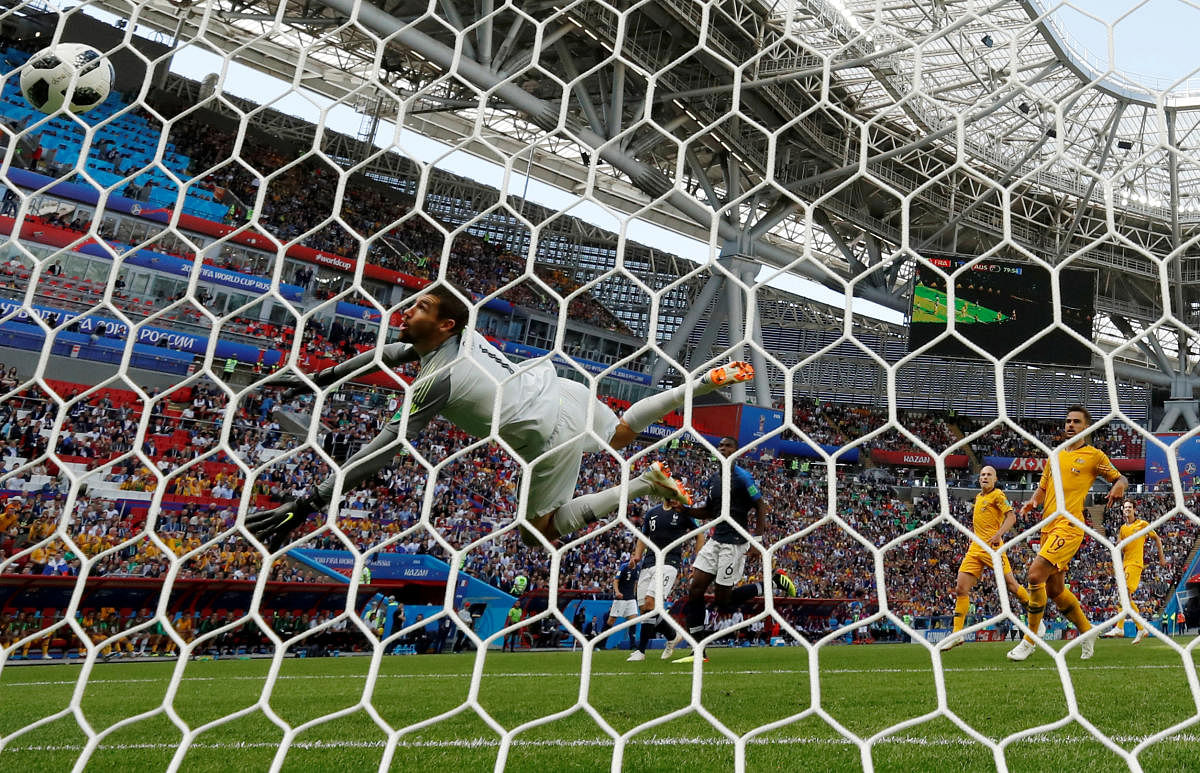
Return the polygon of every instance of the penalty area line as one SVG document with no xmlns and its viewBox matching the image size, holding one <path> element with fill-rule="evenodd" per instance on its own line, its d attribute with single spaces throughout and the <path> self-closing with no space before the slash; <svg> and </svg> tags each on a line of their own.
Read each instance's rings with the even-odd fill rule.
<svg viewBox="0 0 1200 773">
<path fill-rule="evenodd" d="M 501 742 L 498 738 L 477 737 L 466 739 L 429 740 L 398 742 L 397 748 L 422 749 L 470 749 L 499 747 Z M 725 738 L 701 737 L 653 737 L 631 739 L 626 745 L 654 747 L 685 746 L 733 746 L 735 742 Z M 877 742 L 873 746 L 900 745 L 931 747 L 956 747 L 983 746 L 973 739 L 961 737 L 945 738 L 929 738 L 908 736 L 890 736 Z M 534 748 L 564 748 L 613 747 L 616 743 L 610 738 L 585 739 L 513 740 L 512 746 Z M 746 740 L 749 745 L 819 745 L 858 746 L 853 740 L 840 737 L 758 737 Z M 385 741 L 347 741 L 295 741 L 289 747 L 301 750 L 384 748 Z M 280 744 L 267 742 L 197 743 L 190 744 L 189 749 L 219 751 L 278 749 Z M 1099 742 L 1089 734 L 1062 736 L 1039 734 L 1022 739 L 1015 743 L 1044 743 L 1052 745 L 1066 745 Z M 101 744 L 96 751 L 161 751 L 178 749 L 179 744 L 154 742 L 145 743 Z M 4 746 L 4 752 L 80 752 L 86 747 L 79 744 Z M 1199 743 L 1200 734 L 1179 734 L 1162 739 L 1159 743 Z M 1150 736 L 1117 735 L 1108 739 L 1118 744 L 1136 745 Z"/>
<path fill-rule="evenodd" d="M 1022 673 L 1041 671 L 1056 672 L 1057 668 L 1052 665 L 1036 666 L 1011 666 L 957 667 L 943 667 L 944 673 L 987 673 L 991 672 Z M 1068 666 L 1073 674 L 1091 671 L 1131 671 L 1172 669 L 1182 667 L 1175 664 L 1113 664 L 1107 665 Z M 760 669 L 722 670 L 706 668 L 706 676 L 712 678 L 729 675 L 745 676 L 808 675 L 809 669 Z M 691 676 L 691 665 L 685 668 L 665 670 L 592 671 L 590 677 L 616 677 Z M 819 674 L 929 674 L 933 670 L 929 668 L 872 668 L 820 669 Z M 550 672 L 511 672 L 489 673 L 484 671 L 483 679 L 577 677 L 579 673 L 570 671 Z M 471 679 L 472 673 L 410 673 L 406 674 L 379 674 L 376 679 Z M 275 681 L 308 680 L 360 680 L 361 674 L 295 674 L 277 676 Z M 0 681 L 0 687 L 73 686 L 79 682 L 74 679 L 62 680 Z M 263 681 L 267 676 L 232 675 L 228 676 L 202 676 L 182 677 L 181 682 Z M 139 678 L 121 679 L 90 679 L 87 684 L 113 685 L 147 683 L 161 683 L 169 679 Z"/>
</svg>

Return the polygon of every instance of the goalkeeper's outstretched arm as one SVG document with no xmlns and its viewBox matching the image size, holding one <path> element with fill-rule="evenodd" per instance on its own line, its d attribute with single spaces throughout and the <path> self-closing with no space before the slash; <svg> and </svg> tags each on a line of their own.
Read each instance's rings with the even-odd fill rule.
<svg viewBox="0 0 1200 773">
<path fill-rule="evenodd" d="M 287 535 L 304 523 L 309 515 L 323 508 L 332 498 L 337 476 L 331 474 L 309 495 L 298 501 L 286 502 L 274 510 L 252 513 L 246 517 L 245 524 L 249 531 L 273 550 L 278 550 L 287 540 Z M 375 438 L 344 463 L 343 492 L 351 490 L 390 464 L 397 453 L 404 449 L 397 440 L 404 417 L 401 412 L 389 421 Z M 408 417 L 406 432 L 408 439 L 415 438 L 444 407 L 450 396 L 449 368 L 442 373 L 432 376 L 414 397 Z"/>
<path fill-rule="evenodd" d="M 318 372 L 312 376 L 318 386 L 325 387 L 374 363 L 377 349 L 383 365 L 390 368 L 402 363 L 415 361 L 419 359 L 419 355 L 411 344 L 400 342 L 395 342 L 362 353 L 354 357 Z"/>
<path fill-rule="evenodd" d="M 307 374 L 316 385 L 323 388 L 374 364 L 377 350 L 383 366 L 389 368 L 403 363 L 417 361 L 420 356 L 411 344 L 403 342 L 395 342 L 362 353 L 328 368 Z M 271 381 L 270 386 L 283 387 L 286 391 L 284 395 L 285 400 L 307 391 L 306 384 L 296 375 L 286 375 Z"/>
<path fill-rule="evenodd" d="M 345 469 L 343 491 L 349 491 L 390 464 L 392 460 L 403 448 L 397 444 L 403 413 L 397 413 L 384 427 L 375 438 L 342 464 Z M 440 413 L 450 396 L 449 369 L 442 373 L 436 374 L 421 388 L 417 389 L 408 417 L 406 434 L 408 439 L 413 439 Z M 310 500 L 315 505 L 324 505 L 331 500 L 336 478 L 331 474 L 316 489 Z"/>
<path fill-rule="evenodd" d="M 298 500 L 287 501 L 275 509 L 253 512 L 246 516 L 245 525 L 252 534 L 274 551 L 286 544 L 289 533 L 304 524 L 310 515 L 323 509 L 332 497 L 336 481 L 336 475 L 330 475 L 310 494 Z M 398 424 L 393 422 L 386 425 L 378 435 L 345 463 L 350 468 L 346 470 L 343 479 L 343 491 L 349 491 L 390 464 L 397 452 Z"/>
</svg>

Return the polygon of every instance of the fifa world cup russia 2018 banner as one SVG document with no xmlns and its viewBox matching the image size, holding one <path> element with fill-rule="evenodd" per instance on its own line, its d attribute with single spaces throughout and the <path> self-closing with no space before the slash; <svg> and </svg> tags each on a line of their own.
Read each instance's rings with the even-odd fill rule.
<svg viewBox="0 0 1200 773">
<path fill-rule="evenodd" d="M 869 453 L 873 461 L 883 464 L 903 466 L 931 467 L 936 466 L 936 458 L 923 452 L 917 451 L 894 451 L 874 449 Z M 944 457 L 946 468 L 967 468 L 969 461 L 968 456 L 961 454 L 952 454 Z"/>
<path fill-rule="evenodd" d="M 1175 442 L 1175 447 L 1165 451 L 1153 442 L 1146 442 L 1145 468 L 1146 484 L 1152 487 L 1164 480 L 1169 481 L 1171 473 L 1167 453 L 1173 453 L 1177 463 L 1181 483 L 1185 491 L 1190 490 L 1200 483 L 1200 439 L 1194 436 L 1180 441 L 1180 435 L 1173 433 L 1156 434 L 1155 438 L 1168 446 Z"/>
<path fill-rule="evenodd" d="M 1045 466 L 1047 460 L 1043 457 L 1019 457 L 985 456 L 982 460 L 985 465 L 990 465 L 998 470 L 1040 472 Z M 1142 459 L 1110 458 L 1115 468 L 1122 472 L 1141 472 L 1147 463 Z"/>
<path fill-rule="evenodd" d="M 425 555 L 415 555 L 396 553 L 373 553 L 365 563 L 371 571 L 373 580 L 402 580 L 432 582 L 446 582 L 449 572 L 449 566 L 444 562 Z M 342 574 L 349 574 L 354 564 L 354 556 L 350 551 L 306 549 L 299 549 L 295 551 L 311 561 Z"/>
<path fill-rule="evenodd" d="M 262 294 L 276 288 L 285 299 L 299 301 L 304 291 L 298 286 L 282 283 L 274 286 L 269 279 L 253 276 L 164 253 L 142 249 L 129 251 L 129 245 L 111 241 L 106 248 L 90 238 L 79 244 L 79 232 L 26 220 L 14 237 L 46 246 L 69 247 L 73 252 L 105 260 L 112 260 L 111 249 L 126 252 L 125 263 L 180 277 L 187 277 L 198 269 L 202 281 L 251 293 Z M 0 234 L 12 235 L 16 227 L 14 219 L 0 215 Z"/>
<path fill-rule="evenodd" d="M 454 590 L 454 605 L 457 609 L 464 603 L 469 603 L 475 611 L 481 610 L 474 629 L 482 637 L 490 636 L 504 626 L 506 614 L 516 600 L 513 596 L 474 577 L 460 572 Z M 395 580 L 426 583 L 445 583 L 449 575 L 449 564 L 430 556 L 390 553 L 372 553 L 365 564 L 371 569 L 371 582 Z M 334 576 L 347 575 L 353 570 L 355 555 L 349 551 L 306 549 L 289 550 L 289 556 L 313 567 L 325 570 Z"/>
<path fill-rule="evenodd" d="M 73 344 L 87 345 L 92 334 L 108 339 L 123 340 L 130 335 L 130 327 L 119 320 L 40 305 L 24 306 L 14 301 L 0 300 L 0 315 L 12 317 L 0 325 L 0 329 L 25 331 L 34 336 L 45 337 L 43 330 L 31 321 L 31 317 L 36 316 L 52 325 L 69 325 L 76 320 L 75 331 L 61 331 L 56 340 Z M 136 350 L 162 357 L 171 351 L 204 354 L 210 344 L 207 337 L 161 328 L 143 326 L 137 327 L 135 345 L 142 348 Z M 264 365 L 273 365 L 280 361 L 281 353 L 277 350 L 261 350 L 254 346 L 225 340 L 218 338 L 215 353 L 218 358 L 234 358 L 250 364 L 261 358 Z"/>
<path fill-rule="evenodd" d="M 741 406 L 738 439 L 740 445 L 744 446 L 779 428 L 783 423 L 783 416 L 782 411 L 747 404 Z"/>
</svg>

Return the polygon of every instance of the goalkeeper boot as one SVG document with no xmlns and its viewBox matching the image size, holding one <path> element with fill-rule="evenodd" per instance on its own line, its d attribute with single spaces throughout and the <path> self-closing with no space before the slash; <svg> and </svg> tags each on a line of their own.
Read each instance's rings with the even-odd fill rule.
<svg viewBox="0 0 1200 773">
<path fill-rule="evenodd" d="M 793 597 L 798 594 L 797 588 L 794 582 L 788 575 L 784 569 L 780 568 L 775 571 L 772 581 L 777 596 Z"/>
<path fill-rule="evenodd" d="M 1141 628 L 1136 635 L 1132 641 L 1134 645 L 1138 644 L 1149 636 L 1149 628 Z"/>
<path fill-rule="evenodd" d="M 656 460 L 640 477 L 653 486 L 654 494 L 664 499 L 671 499 L 682 503 L 688 506 L 692 504 L 691 495 L 683 484 L 672 477 L 669 469 L 665 463 Z"/>
<path fill-rule="evenodd" d="M 721 388 L 738 383 L 750 381 L 754 376 L 755 371 L 750 363 L 743 361 L 734 361 L 711 370 L 701 378 L 701 385 L 713 389 Z"/>
<path fill-rule="evenodd" d="M 681 634 L 676 636 L 672 639 L 668 640 L 661 655 L 661 659 L 668 660 L 672 657 L 677 646 L 682 643 L 683 637 Z"/>
<path fill-rule="evenodd" d="M 272 510 L 252 513 L 246 516 L 245 523 L 247 530 L 273 552 L 276 552 L 288 542 L 288 535 L 307 520 L 308 516 L 317 510 L 308 498 L 286 503 Z"/>
</svg>

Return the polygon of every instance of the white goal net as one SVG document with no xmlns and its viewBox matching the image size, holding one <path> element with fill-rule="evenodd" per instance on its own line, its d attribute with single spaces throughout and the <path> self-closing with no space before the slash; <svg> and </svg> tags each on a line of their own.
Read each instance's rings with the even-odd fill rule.
<svg viewBox="0 0 1200 773">
<path fill-rule="evenodd" d="M 1185 80 L 1151 83 L 1083 50 L 1065 30 L 1082 18 L 1114 42 L 1120 29 L 1071 4 L 838 0 L 633 2 L 37 0 L 0 9 L 0 142 L 4 150 L 0 306 L 0 769 L 450 768 L 878 768 L 1196 767 L 1197 678 L 1189 628 L 1200 624 L 1197 517 L 1200 337 L 1197 328 L 1195 99 Z"/>
</svg>

